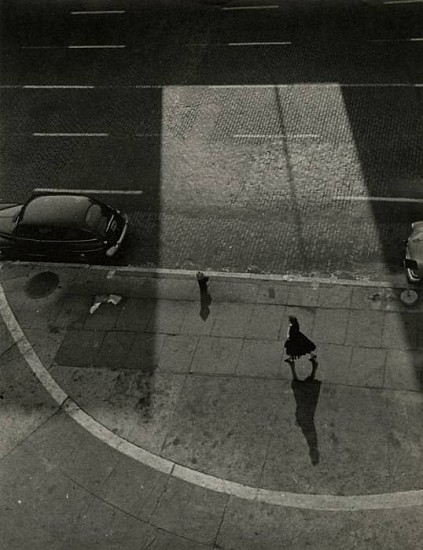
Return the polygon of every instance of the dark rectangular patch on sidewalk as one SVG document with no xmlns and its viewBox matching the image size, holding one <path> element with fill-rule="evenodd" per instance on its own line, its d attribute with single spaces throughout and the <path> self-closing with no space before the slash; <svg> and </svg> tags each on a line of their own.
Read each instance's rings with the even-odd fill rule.
<svg viewBox="0 0 423 550">
<path fill-rule="evenodd" d="M 95 367 L 118 369 L 125 368 L 129 351 L 131 348 L 136 334 L 135 332 L 121 331 L 112 331 L 107 332 L 102 344 L 101 348 L 95 359 Z"/>
<path fill-rule="evenodd" d="M 104 338 L 104 331 L 99 331 L 70 330 L 66 334 L 64 340 L 57 353 L 55 359 L 56 363 L 62 366 L 83 367 L 89 367 L 94 365 L 94 360 L 99 350 Z"/>
</svg>

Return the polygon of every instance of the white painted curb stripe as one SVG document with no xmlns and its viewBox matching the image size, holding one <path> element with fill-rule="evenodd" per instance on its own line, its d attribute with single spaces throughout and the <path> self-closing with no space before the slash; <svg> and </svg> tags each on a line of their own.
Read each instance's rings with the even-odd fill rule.
<svg viewBox="0 0 423 550">
<path fill-rule="evenodd" d="M 278 274 L 239 272 L 227 272 L 208 270 L 204 270 L 208 276 L 212 277 L 217 280 L 232 280 L 236 282 L 244 281 L 252 283 L 280 282 L 293 283 L 302 283 L 314 286 L 321 284 L 326 285 L 333 285 L 367 287 L 374 288 L 380 287 L 387 288 L 397 288 L 401 289 L 414 288 L 414 286 L 407 283 L 405 277 L 403 283 L 399 284 L 395 282 L 376 280 L 372 280 L 367 277 L 352 279 L 344 279 L 331 275 L 324 277 L 308 277 L 291 274 L 282 275 Z M 0 261 L 0 269 L 4 264 L 18 265 L 25 265 L 43 268 L 51 267 L 56 269 L 67 268 L 96 271 L 106 271 L 113 274 L 113 276 L 125 273 L 129 274 L 133 273 L 142 275 L 146 277 L 183 277 L 187 276 L 195 279 L 196 270 L 159 268 L 151 268 L 135 266 L 112 266 L 85 264 L 46 262 L 41 263 L 25 261 Z M 63 189 L 57 189 L 56 192 L 63 192 Z M 51 189 L 46 189 L 43 191 L 56 191 Z M 81 192 L 81 190 L 75 190 L 75 192 Z"/>
<path fill-rule="evenodd" d="M 0 312 L 4 322 L 24 359 L 32 371 L 47 391 L 60 407 L 62 406 L 68 396 L 60 387 L 49 373 L 42 363 L 24 334 L 13 313 L 9 305 L 2 286 L 0 283 Z"/>
<path fill-rule="evenodd" d="M 133 444 L 119 436 L 98 422 L 83 410 L 69 397 L 62 407 L 69 415 L 73 419 L 82 427 L 98 439 L 120 452 L 164 474 L 171 474 L 174 463 L 149 452 Z"/>
<path fill-rule="evenodd" d="M 268 490 L 256 488 L 218 478 L 177 464 L 138 447 L 122 438 L 98 422 L 79 407 L 57 384 L 43 365 L 22 331 L 7 301 L 2 285 L 0 283 L 0 312 L 7 327 L 28 365 L 44 387 L 63 410 L 83 428 L 100 440 L 118 451 L 158 471 L 203 488 L 249 500 L 280 506 L 307 509 L 333 511 L 345 511 L 402 508 L 419 506 L 423 505 L 423 490 L 371 495 L 342 496 L 330 495 L 312 495 Z"/>
</svg>

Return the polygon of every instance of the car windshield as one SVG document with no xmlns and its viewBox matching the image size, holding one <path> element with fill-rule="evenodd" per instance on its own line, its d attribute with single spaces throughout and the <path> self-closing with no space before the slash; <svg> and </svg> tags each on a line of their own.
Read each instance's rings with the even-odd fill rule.
<svg viewBox="0 0 423 550">
<path fill-rule="evenodd" d="M 85 221 L 88 227 L 96 231 L 99 235 L 105 236 L 108 223 L 110 217 L 107 210 L 98 204 L 92 204 L 88 209 L 86 215 Z"/>
</svg>

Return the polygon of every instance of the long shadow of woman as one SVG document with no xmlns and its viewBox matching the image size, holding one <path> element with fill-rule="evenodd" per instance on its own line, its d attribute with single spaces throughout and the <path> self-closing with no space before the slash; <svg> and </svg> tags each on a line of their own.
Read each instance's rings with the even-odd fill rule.
<svg viewBox="0 0 423 550">
<path fill-rule="evenodd" d="M 311 462 L 314 466 L 319 463 L 319 456 L 317 434 L 314 420 L 314 416 L 320 392 L 321 381 L 315 379 L 315 375 L 317 367 L 317 360 L 312 361 L 312 374 L 304 380 L 298 379 L 294 364 L 290 364 L 293 378 L 291 385 L 294 395 L 296 403 L 296 410 L 295 414 L 297 423 L 301 429 L 308 445 Z"/>
</svg>

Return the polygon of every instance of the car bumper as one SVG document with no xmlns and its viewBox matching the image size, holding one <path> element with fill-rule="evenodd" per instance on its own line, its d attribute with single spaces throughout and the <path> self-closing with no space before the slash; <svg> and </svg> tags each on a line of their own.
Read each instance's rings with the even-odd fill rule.
<svg viewBox="0 0 423 550">
<path fill-rule="evenodd" d="M 127 215 L 122 213 L 118 213 L 124 220 L 124 226 L 121 234 L 118 241 L 117 240 L 116 244 L 106 250 L 106 255 L 107 257 L 111 257 L 115 255 L 121 246 L 123 242 L 126 235 L 129 223 L 129 219 Z"/>
<path fill-rule="evenodd" d="M 415 271 L 408 268 L 407 269 L 407 277 L 410 282 L 416 283 L 420 282 L 422 278 L 417 273 L 416 275 Z"/>
</svg>

